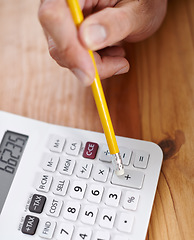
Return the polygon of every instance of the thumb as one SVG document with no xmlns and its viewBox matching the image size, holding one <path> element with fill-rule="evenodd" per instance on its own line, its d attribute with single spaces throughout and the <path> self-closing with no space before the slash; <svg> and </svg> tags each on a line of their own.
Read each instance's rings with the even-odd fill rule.
<svg viewBox="0 0 194 240">
<path fill-rule="evenodd" d="M 80 38 L 80 39 L 84 46 L 94 51 L 97 50 L 102 49 L 113 44 L 114 43 L 119 41 L 127 36 L 129 31 L 129 22 L 126 15 L 127 14 L 123 14 L 123 8 L 106 8 L 98 12 L 87 17 L 81 25 L 79 30 Z"/>
<path fill-rule="evenodd" d="M 154 4 L 146 4 L 150 1 L 133 1 L 121 1 L 114 7 L 109 7 L 87 17 L 80 27 L 79 36 L 83 45 L 88 48 L 92 50 L 98 50 L 114 44 L 122 40 L 127 38 L 128 41 L 137 41 L 142 40 L 151 35 L 159 26 L 163 18 L 158 16 L 158 7 Z"/>
</svg>

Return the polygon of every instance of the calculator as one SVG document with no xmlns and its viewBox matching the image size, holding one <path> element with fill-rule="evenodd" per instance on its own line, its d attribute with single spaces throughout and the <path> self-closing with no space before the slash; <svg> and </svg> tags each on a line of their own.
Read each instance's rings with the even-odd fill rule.
<svg viewBox="0 0 194 240">
<path fill-rule="evenodd" d="M 104 134 L 100 133 L 50 124 L 5 112 L 0 111 L 0 240 L 43 240 L 47 239 L 60 240 L 144 240 L 146 236 L 163 158 L 162 150 L 155 143 L 116 136 L 123 162 L 125 173 L 121 176 L 115 175 L 111 157 Z"/>
</svg>

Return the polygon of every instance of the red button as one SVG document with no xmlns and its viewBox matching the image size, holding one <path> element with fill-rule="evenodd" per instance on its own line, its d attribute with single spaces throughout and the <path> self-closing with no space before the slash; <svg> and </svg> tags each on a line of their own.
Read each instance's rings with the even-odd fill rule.
<svg viewBox="0 0 194 240">
<path fill-rule="evenodd" d="M 96 156 L 98 148 L 99 147 L 97 143 L 91 142 L 87 142 L 84 150 L 83 157 L 85 158 L 94 159 Z"/>
</svg>

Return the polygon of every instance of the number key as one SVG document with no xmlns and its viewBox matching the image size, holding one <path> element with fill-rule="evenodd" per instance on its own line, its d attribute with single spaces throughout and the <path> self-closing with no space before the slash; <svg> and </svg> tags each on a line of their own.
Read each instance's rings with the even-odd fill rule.
<svg viewBox="0 0 194 240">
<path fill-rule="evenodd" d="M 109 232 L 103 231 L 97 231 L 94 233 L 93 240 L 110 240 L 110 236 Z"/>
<path fill-rule="evenodd" d="M 68 220 L 75 221 L 76 221 L 80 210 L 80 204 L 77 202 L 71 201 L 67 201 L 65 205 L 64 210 L 63 217 Z"/>
<path fill-rule="evenodd" d="M 121 190 L 117 188 L 109 188 L 106 196 L 105 204 L 109 206 L 117 207 L 119 203 L 121 195 Z"/>
<path fill-rule="evenodd" d="M 74 228 L 73 224 L 67 223 L 62 223 L 58 226 L 60 227 L 56 230 L 56 239 L 59 240 L 70 240 L 72 239 L 72 235 L 74 230 Z"/>
<path fill-rule="evenodd" d="M 95 184 L 91 184 L 88 192 L 88 196 L 87 197 L 88 201 L 95 203 L 100 203 L 103 193 L 104 190 L 102 186 L 100 185 Z"/>
<path fill-rule="evenodd" d="M 85 193 L 86 187 L 86 183 L 79 181 L 74 181 L 71 187 L 71 189 L 70 196 L 75 199 L 79 199 L 79 200 L 83 199 Z"/>
<path fill-rule="evenodd" d="M 75 239 L 78 240 L 90 240 L 91 238 L 92 232 L 90 228 L 80 227 L 79 227 L 76 234 Z"/>
<path fill-rule="evenodd" d="M 95 222 L 98 211 L 98 208 L 94 206 L 90 205 L 85 205 L 82 213 L 81 220 L 82 222 L 86 224 L 93 225 Z"/>
<path fill-rule="evenodd" d="M 111 229 L 113 226 L 115 220 L 116 214 L 116 212 L 112 210 L 108 209 L 103 209 L 101 213 L 99 225 L 104 228 L 106 228 Z"/>
</svg>

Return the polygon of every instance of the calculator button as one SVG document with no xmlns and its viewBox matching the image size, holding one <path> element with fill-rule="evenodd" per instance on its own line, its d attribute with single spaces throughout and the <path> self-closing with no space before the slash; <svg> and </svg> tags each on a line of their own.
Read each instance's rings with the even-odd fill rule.
<svg viewBox="0 0 194 240">
<path fill-rule="evenodd" d="M 100 203 L 103 193 L 104 189 L 102 185 L 92 184 L 89 187 L 88 195 L 87 196 L 87 200 L 94 203 Z"/>
<path fill-rule="evenodd" d="M 68 220 L 75 221 L 77 220 L 80 209 L 80 204 L 77 202 L 71 201 L 67 201 L 65 204 L 63 213 L 63 217 Z"/>
<path fill-rule="evenodd" d="M 124 236 L 119 235 L 115 235 L 112 240 L 129 240 L 129 238 Z"/>
<path fill-rule="evenodd" d="M 137 171 L 126 169 L 125 170 L 125 174 L 121 176 L 118 177 L 113 171 L 113 173 L 111 181 L 112 184 L 120 186 L 128 187 L 132 188 L 141 189 L 143 185 L 144 177 L 145 177 L 144 173 L 140 172 L 141 171 Z"/>
<path fill-rule="evenodd" d="M 109 149 L 107 145 L 103 145 L 102 150 L 101 149 L 99 160 L 105 162 L 112 162 L 112 157 L 110 153 Z"/>
<path fill-rule="evenodd" d="M 46 210 L 46 214 L 53 217 L 58 217 L 61 211 L 62 206 L 63 204 L 62 200 L 55 198 L 51 198 L 53 197 L 49 198 L 47 203 Z"/>
<path fill-rule="evenodd" d="M 57 135 L 51 135 L 49 141 L 49 149 L 50 151 L 59 153 L 62 152 L 65 144 L 65 138 Z"/>
<path fill-rule="evenodd" d="M 71 186 L 70 195 L 72 198 L 77 199 L 81 199 L 79 200 L 83 199 L 86 189 L 86 183 L 81 181 L 74 181 Z"/>
<path fill-rule="evenodd" d="M 90 205 L 85 205 L 83 209 L 81 217 L 81 221 L 86 224 L 93 225 L 94 225 L 97 215 L 98 211 L 98 208 L 96 206 Z"/>
<path fill-rule="evenodd" d="M 99 224 L 102 228 L 106 228 L 111 229 L 113 226 L 115 219 L 116 215 L 115 211 L 114 211 L 110 209 L 103 209 L 100 215 L 100 219 Z"/>
<path fill-rule="evenodd" d="M 78 155 L 81 147 L 81 141 L 79 140 L 71 139 L 67 139 L 67 143 L 65 149 L 66 154 L 76 156 Z"/>
<path fill-rule="evenodd" d="M 94 233 L 93 240 L 110 240 L 110 234 L 108 232 L 104 231 L 97 231 Z"/>
<path fill-rule="evenodd" d="M 132 151 L 129 149 L 125 147 L 119 147 L 119 149 L 122 160 L 123 165 L 129 165 L 131 157 Z M 110 153 L 109 149 L 107 145 L 103 145 L 100 155 L 99 160 L 105 162 L 110 162 L 108 163 L 112 162 L 112 155 Z"/>
<path fill-rule="evenodd" d="M 109 188 L 107 192 L 105 200 L 105 204 L 109 206 L 116 207 L 120 204 L 119 203 L 121 196 L 121 190 L 117 188 Z"/>
<path fill-rule="evenodd" d="M 42 238 L 48 239 L 52 239 L 56 226 L 56 222 L 55 221 L 51 221 L 47 219 L 42 219 L 41 222 L 39 229 L 39 236 Z"/>
<path fill-rule="evenodd" d="M 42 162 L 42 168 L 46 171 L 55 172 L 59 161 L 59 156 L 52 154 L 46 153 L 43 155 Z"/>
<path fill-rule="evenodd" d="M 77 169 L 76 173 L 77 172 L 76 176 L 77 174 L 77 177 L 82 178 L 88 179 L 90 176 L 92 170 L 93 164 L 89 162 L 83 161 L 79 163 Z"/>
<path fill-rule="evenodd" d="M 46 200 L 46 197 L 38 194 L 34 194 L 31 201 L 29 208 L 29 211 L 32 212 L 38 213 L 42 213 Z"/>
<path fill-rule="evenodd" d="M 30 235 L 34 235 L 35 233 L 39 222 L 39 218 L 35 217 L 36 216 L 27 215 L 25 218 L 22 229 L 22 233 Z"/>
<path fill-rule="evenodd" d="M 137 168 L 141 168 L 143 169 L 147 168 L 149 157 L 149 153 L 143 151 L 139 151 L 135 153 L 135 158 L 133 166 Z"/>
<path fill-rule="evenodd" d="M 100 182 L 106 182 L 108 177 L 109 171 L 109 167 L 106 166 L 102 164 L 97 164 L 95 167 L 93 177 L 94 180 Z"/>
<path fill-rule="evenodd" d="M 130 233 L 132 229 L 134 218 L 133 216 L 127 213 L 121 213 L 118 219 L 118 222 L 117 229 L 122 232 Z"/>
<path fill-rule="evenodd" d="M 125 147 L 119 147 L 120 153 L 122 159 L 123 165 L 127 165 L 125 166 L 129 165 L 131 159 L 132 151 L 129 149 Z"/>
<path fill-rule="evenodd" d="M 48 192 L 50 188 L 52 181 L 52 176 L 49 175 L 44 173 L 39 173 L 38 175 L 37 173 L 36 180 L 36 189 L 39 191 L 44 192 Z"/>
<path fill-rule="evenodd" d="M 69 184 L 69 180 L 68 180 L 63 176 L 56 176 L 54 179 L 53 183 L 51 188 L 53 193 L 57 195 L 65 196 L 64 195 L 66 194 Z"/>
<path fill-rule="evenodd" d="M 74 240 L 84 240 L 82 239 L 86 240 L 90 240 L 92 235 L 92 232 L 90 228 L 83 227 L 79 227 L 77 230 Z"/>
<path fill-rule="evenodd" d="M 61 174 L 70 175 L 72 175 L 75 165 L 75 159 L 70 158 L 60 157 L 60 161 L 59 165 L 58 170 Z"/>
<path fill-rule="evenodd" d="M 127 209 L 128 210 L 136 210 L 137 208 L 139 198 L 139 194 L 135 192 L 127 191 L 125 195 L 125 197 L 123 203 L 123 208 Z"/>
<path fill-rule="evenodd" d="M 56 232 L 56 239 L 59 240 L 71 240 L 72 238 L 73 233 L 74 229 L 74 228 L 73 224 L 67 223 L 61 223 L 57 229 Z"/>
<path fill-rule="evenodd" d="M 85 146 L 84 152 L 83 155 L 84 158 L 94 159 L 96 156 L 99 146 L 97 143 L 91 142 L 87 142 Z"/>
</svg>

